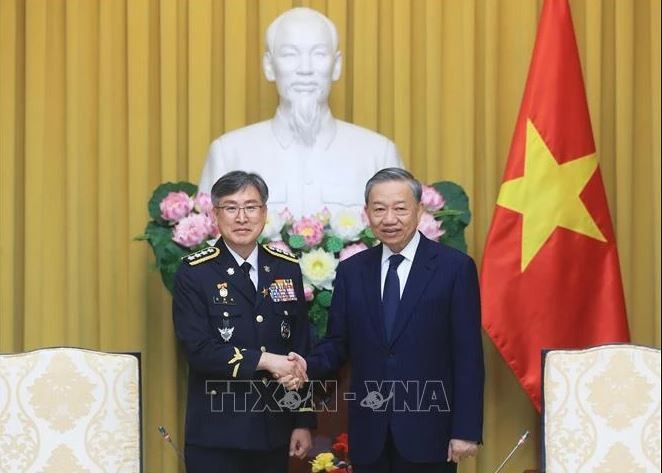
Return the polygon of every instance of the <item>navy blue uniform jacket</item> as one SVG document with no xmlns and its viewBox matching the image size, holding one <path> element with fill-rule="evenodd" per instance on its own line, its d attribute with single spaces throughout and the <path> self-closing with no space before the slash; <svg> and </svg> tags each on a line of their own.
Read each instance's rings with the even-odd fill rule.
<svg viewBox="0 0 662 473">
<path fill-rule="evenodd" d="M 351 390 L 356 396 L 348 405 L 350 458 L 355 462 L 364 464 L 376 461 L 383 448 L 389 425 L 399 453 L 410 462 L 438 462 L 446 460 L 449 440 L 453 438 L 480 442 L 482 438 L 484 370 L 481 337 L 479 288 L 475 264 L 468 255 L 421 237 L 398 309 L 391 340 L 386 342 L 381 300 L 381 245 L 364 251 L 342 262 L 338 267 L 326 337 L 314 348 L 308 360 L 308 371 L 310 379 L 322 379 L 334 375 L 347 359 L 351 362 Z M 380 406 L 380 401 L 388 398 L 391 389 L 394 394 L 388 404 Z"/>
<path fill-rule="evenodd" d="M 254 297 L 251 282 L 244 274 L 220 238 L 215 248 L 209 248 L 183 261 L 176 274 L 173 295 L 173 317 L 176 335 L 182 346 L 189 365 L 188 392 L 185 435 L 187 444 L 209 447 L 235 448 L 253 450 L 269 450 L 289 444 L 292 429 L 298 427 L 314 427 L 315 419 L 313 412 L 278 411 L 269 392 L 282 391 L 268 373 L 256 369 L 262 350 L 278 354 L 286 354 L 290 351 L 308 351 L 310 333 L 300 267 L 294 258 L 263 247 L 258 249 L 258 289 Z M 278 279 L 294 286 L 296 300 L 274 301 L 268 288 Z M 232 328 L 231 336 L 226 342 L 218 329 Z"/>
</svg>

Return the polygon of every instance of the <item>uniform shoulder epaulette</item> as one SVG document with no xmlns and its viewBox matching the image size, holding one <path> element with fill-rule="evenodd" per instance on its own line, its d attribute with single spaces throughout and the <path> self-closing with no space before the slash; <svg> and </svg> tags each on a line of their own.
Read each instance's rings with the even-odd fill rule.
<svg viewBox="0 0 662 473">
<path fill-rule="evenodd" d="M 285 251 L 279 248 L 271 247 L 267 244 L 261 245 L 265 251 L 270 254 L 274 256 L 294 263 L 298 263 L 297 257 L 293 254 Z"/>
<path fill-rule="evenodd" d="M 194 266 L 213 259 L 217 257 L 220 253 L 220 249 L 216 247 L 208 247 L 182 257 L 182 261 L 186 263 L 190 266 Z"/>
</svg>

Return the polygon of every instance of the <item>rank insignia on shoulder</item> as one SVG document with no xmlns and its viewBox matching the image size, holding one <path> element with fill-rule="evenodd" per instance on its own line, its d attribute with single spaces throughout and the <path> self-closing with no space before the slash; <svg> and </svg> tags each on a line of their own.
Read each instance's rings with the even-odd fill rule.
<svg viewBox="0 0 662 473">
<path fill-rule="evenodd" d="M 194 266 L 213 259 L 217 257 L 220 253 L 220 249 L 216 247 L 208 247 L 201 250 L 195 252 L 183 257 L 182 261 L 186 263 L 190 266 Z"/>
<path fill-rule="evenodd" d="M 269 246 L 268 244 L 261 245 L 265 251 L 270 254 L 274 256 L 291 262 L 298 263 L 297 257 L 293 254 L 285 251 L 279 248 Z"/>
</svg>

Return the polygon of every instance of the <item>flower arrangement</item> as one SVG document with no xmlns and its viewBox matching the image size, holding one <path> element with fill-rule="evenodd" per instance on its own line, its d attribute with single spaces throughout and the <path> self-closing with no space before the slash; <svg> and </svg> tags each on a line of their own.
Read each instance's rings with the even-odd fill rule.
<svg viewBox="0 0 662 473">
<path fill-rule="evenodd" d="M 348 473 L 352 473 L 352 468 L 349 462 L 348 455 L 349 448 L 348 445 L 348 437 L 347 433 L 343 433 L 338 435 L 331 447 L 333 452 L 324 452 L 317 455 L 311 462 L 311 469 L 312 473 L 327 472 Z"/>
<path fill-rule="evenodd" d="M 259 241 L 295 254 L 299 259 L 304 281 L 304 290 L 309 310 L 308 315 L 318 338 L 325 334 L 337 264 L 341 261 L 378 243 L 368 224 L 365 214 L 361 211 L 344 210 L 332 215 L 326 208 L 316 214 L 297 219 L 286 209 L 280 212 L 269 212 L 265 226 Z M 175 272 L 183 256 L 208 246 L 207 240 L 219 237 L 212 214 L 212 203 L 209 195 L 202 193 L 197 194 L 197 186 L 187 182 L 160 184 L 147 204 L 151 219 L 142 235 L 136 239 L 149 241 L 155 255 L 157 267 L 167 288 L 172 290 Z M 446 181 L 423 187 L 422 202 L 426 211 L 420 220 L 418 228 L 427 237 L 466 252 L 464 231 L 470 220 L 467 197 L 461 187 L 451 182 Z"/>
<path fill-rule="evenodd" d="M 160 271 L 164 285 L 172 292 L 174 276 L 183 256 L 208 246 L 207 240 L 217 238 L 219 234 L 212 212 L 213 206 L 209 194 L 203 193 L 197 193 L 197 186 L 187 182 L 172 183 L 168 182 L 158 186 L 148 203 L 148 209 L 151 219 L 146 226 L 145 233 L 135 239 L 148 241 L 151 246 L 156 258 L 156 266 Z"/>
</svg>

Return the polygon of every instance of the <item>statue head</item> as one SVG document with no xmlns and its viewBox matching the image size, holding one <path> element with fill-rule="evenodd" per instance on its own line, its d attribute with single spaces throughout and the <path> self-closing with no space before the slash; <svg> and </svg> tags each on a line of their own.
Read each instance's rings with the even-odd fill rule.
<svg viewBox="0 0 662 473">
<path fill-rule="evenodd" d="M 328 98 L 332 83 L 340 77 L 342 66 L 342 56 L 338 48 L 338 36 L 335 26 L 327 17 L 312 9 L 306 8 L 295 8 L 285 12 L 273 21 L 266 31 L 266 50 L 263 60 L 263 67 L 267 80 L 276 84 L 280 99 L 280 107 L 288 117 L 291 127 L 300 134 L 304 142 L 314 138 L 318 130 L 321 111 L 328 107 Z"/>
</svg>

